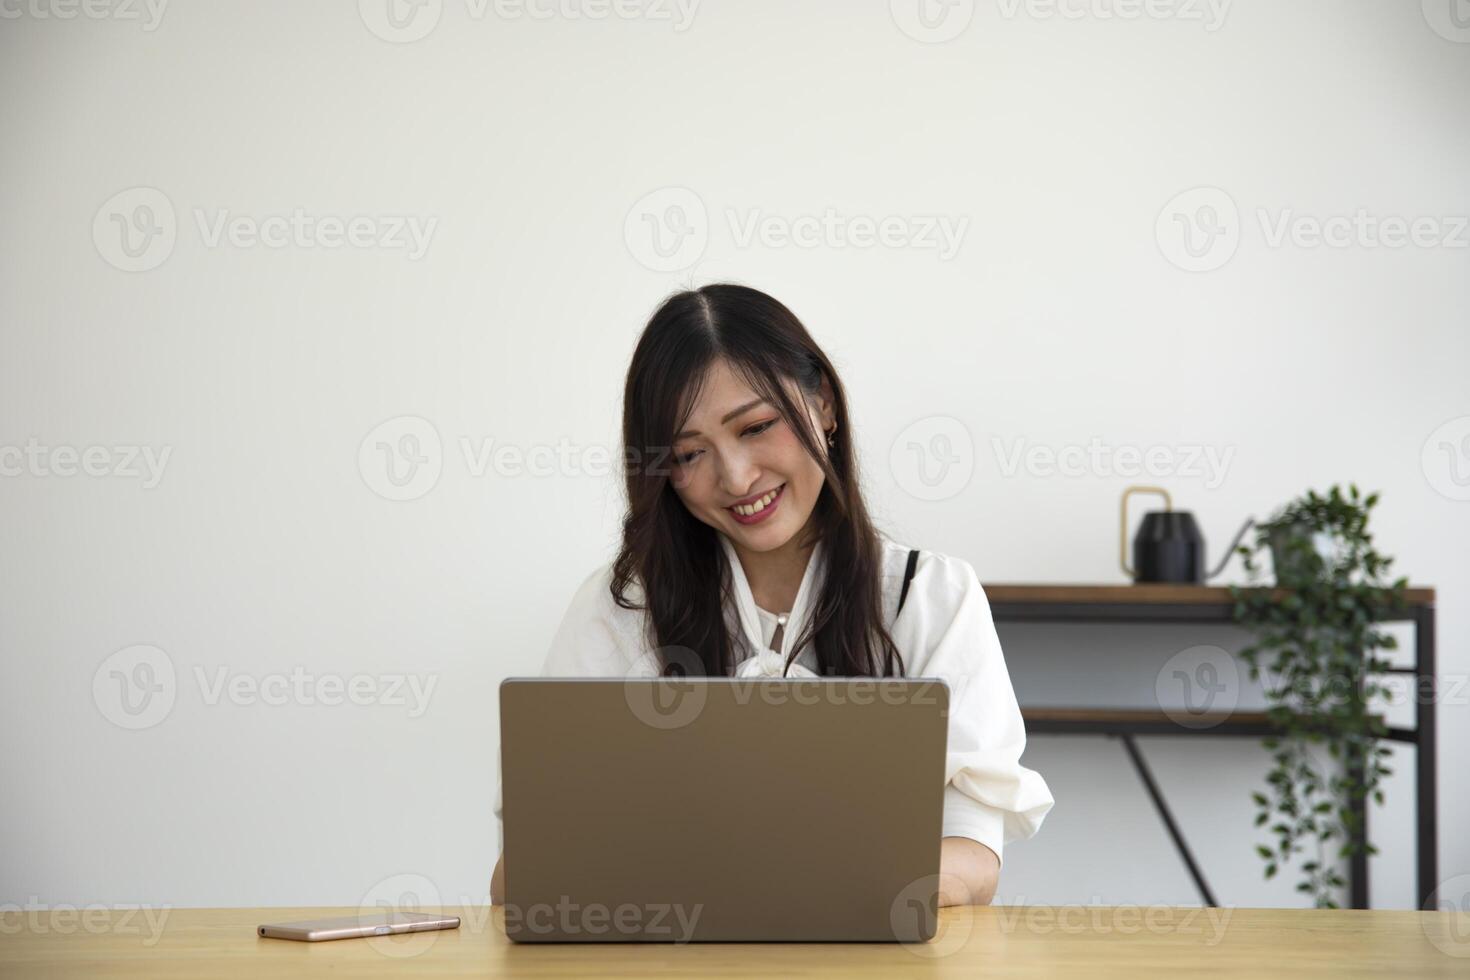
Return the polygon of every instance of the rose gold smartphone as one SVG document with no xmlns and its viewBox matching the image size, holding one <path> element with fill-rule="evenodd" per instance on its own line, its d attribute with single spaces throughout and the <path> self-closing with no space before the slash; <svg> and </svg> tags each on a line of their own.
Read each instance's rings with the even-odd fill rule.
<svg viewBox="0 0 1470 980">
<path fill-rule="evenodd" d="M 418 912 L 386 911 L 349 916 L 258 926 L 258 934 L 262 937 L 312 942 L 457 928 L 460 924 L 460 917 Z"/>
</svg>

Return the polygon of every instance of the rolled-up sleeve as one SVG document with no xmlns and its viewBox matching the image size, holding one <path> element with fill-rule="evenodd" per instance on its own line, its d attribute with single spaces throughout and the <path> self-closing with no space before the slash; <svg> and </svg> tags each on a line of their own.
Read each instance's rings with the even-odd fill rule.
<svg viewBox="0 0 1470 980">
<path fill-rule="evenodd" d="M 987 598 L 972 567 L 960 558 L 930 553 L 916 571 L 909 603 L 918 607 L 902 635 L 913 640 L 914 661 L 909 667 L 909 675 L 942 678 L 950 688 L 942 835 L 964 837 L 981 842 L 1003 859 L 1004 844 L 1033 836 L 1055 803 L 1042 775 L 1020 764 L 1025 745 L 1024 724 L 1004 660 Z"/>
</svg>

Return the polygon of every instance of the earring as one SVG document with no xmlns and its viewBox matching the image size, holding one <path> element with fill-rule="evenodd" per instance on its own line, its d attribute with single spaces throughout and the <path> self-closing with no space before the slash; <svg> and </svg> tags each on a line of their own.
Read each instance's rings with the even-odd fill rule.
<svg viewBox="0 0 1470 980">
<path fill-rule="evenodd" d="M 835 425 L 833 429 L 828 431 L 826 440 L 829 448 L 835 448 L 835 433 L 836 429 Z"/>
</svg>

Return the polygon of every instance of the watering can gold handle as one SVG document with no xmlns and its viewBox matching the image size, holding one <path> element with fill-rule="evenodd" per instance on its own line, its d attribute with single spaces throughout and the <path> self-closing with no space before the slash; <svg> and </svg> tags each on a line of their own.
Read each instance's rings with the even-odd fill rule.
<svg viewBox="0 0 1470 980">
<path fill-rule="evenodd" d="M 1161 487 L 1147 486 L 1130 486 L 1124 490 L 1121 503 L 1120 526 L 1120 566 L 1131 581 L 1135 578 L 1135 571 L 1128 566 L 1127 553 L 1128 514 L 1127 509 L 1129 496 L 1135 493 L 1149 492 L 1161 495 L 1164 499 L 1166 510 L 1172 510 L 1172 503 L 1169 493 Z"/>
</svg>

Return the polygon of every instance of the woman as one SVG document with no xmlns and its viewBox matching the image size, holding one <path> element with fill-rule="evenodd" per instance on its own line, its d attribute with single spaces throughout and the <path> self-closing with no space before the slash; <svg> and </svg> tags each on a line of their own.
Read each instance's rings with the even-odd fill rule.
<svg viewBox="0 0 1470 980">
<path fill-rule="evenodd" d="M 542 673 L 549 676 L 918 676 L 943 678 L 951 689 L 941 852 L 940 905 L 989 903 L 995 891 L 1004 843 L 1033 835 L 1054 802 L 1042 777 L 1019 764 L 1026 737 L 985 595 L 967 561 L 924 550 L 911 563 L 909 549 L 878 536 L 863 503 L 844 389 L 832 365 L 797 318 L 777 300 L 752 288 L 725 284 L 675 294 L 652 316 L 635 350 L 626 381 L 623 424 L 628 502 L 619 556 L 582 582 L 553 641 Z M 498 861 L 491 884 L 491 902 L 503 902 L 503 869 Z"/>
</svg>

